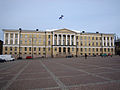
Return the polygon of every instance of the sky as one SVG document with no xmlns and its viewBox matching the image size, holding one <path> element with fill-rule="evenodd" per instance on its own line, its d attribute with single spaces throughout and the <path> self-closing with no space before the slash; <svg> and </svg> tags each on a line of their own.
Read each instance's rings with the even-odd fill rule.
<svg viewBox="0 0 120 90">
<path fill-rule="evenodd" d="M 3 34 L 2 29 L 16 29 L 21 28 L 27 30 L 34 30 L 36 29 L 43 30 L 43 31 L 47 29 L 59 29 L 66 28 L 72 30 L 84 31 L 89 32 L 93 32 L 110 33 L 114 33 L 119 36 L 120 36 L 120 0 L 0 0 L 0 39 L 3 40 Z M 64 15 L 64 18 L 61 20 L 59 20 L 60 15 Z"/>
</svg>

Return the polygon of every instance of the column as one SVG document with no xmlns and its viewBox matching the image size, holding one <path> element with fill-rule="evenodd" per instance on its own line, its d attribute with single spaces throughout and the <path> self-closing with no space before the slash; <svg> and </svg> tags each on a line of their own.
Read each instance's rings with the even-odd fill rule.
<svg viewBox="0 0 120 90">
<path fill-rule="evenodd" d="M 113 39 L 113 48 L 114 46 L 114 37 Z"/>
<path fill-rule="evenodd" d="M 67 34 L 66 36 L 66 46 L 67 44 Z"/>
<path fill-rule="evenodd" d="M 63 34 L 61 34 L 61 45 L 63 45 Z"/>
<path fill-rule="evenodd" d="M 74 45 L 76 45 L 76 36 L 74 34 Z"/>
<path fill-rule="evenodd" d="M 104 37 L 102 37 L 102 44 L 104 47 Z"/>
<path fill-rule="evenodd" d="M 111 37 L 109 37 L 109 46 L 111 46 Z"/>
<path fill-rule="evenodd" d="M 71 34 L 70 36 L 70 46 L 71 44 Z"/>
<path fill-rule="evenodd" d="M 13 33 L 13 44 L 15 44 L 15 33 Z"/>
<path fill-rule="evenodd" d="M 57 34 L 57 45 L 59 45 L 59 34 Z"/>
<path fill-rule="evenodd" d="M 5 36 L 5 32 L 4 35 L 4 45 L 5 43 L 5 38 L 6 40 Z"/>
<path fill-rule="evenodd" d="M 18 34 L 18 40 L 17 38 L 18 42 L 19 45 L 19 40 L 20 42 L 19 38 L 20 40 L 19 36 L 19 32 Z"/>
<path fill-rule="evenodd" d="M 53 46 L 54 44 L 54 31 L 53 33 Z"/>
<path fill-rule="evenodd" d="M 108 46 L 107 43 L 107 36 L 106 39 L 106 46 Z"/>
<path fill-rule="evenodd" d="M 8 44 L 10 44 L 10 33 L 8 33 Z"/>
</svg>

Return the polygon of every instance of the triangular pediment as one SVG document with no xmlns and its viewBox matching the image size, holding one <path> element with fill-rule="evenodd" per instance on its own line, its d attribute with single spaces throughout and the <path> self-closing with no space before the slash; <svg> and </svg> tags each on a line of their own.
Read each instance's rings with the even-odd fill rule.
<svg viewBox="0 0 120 90">
<path fill-rule="evenodd" d="M 57 29 L 59 30 L 55 30 L 54 32 L 58 32 L 65 33 L 75 33 L 77 32 L 67 29 Z"/>
</svg>

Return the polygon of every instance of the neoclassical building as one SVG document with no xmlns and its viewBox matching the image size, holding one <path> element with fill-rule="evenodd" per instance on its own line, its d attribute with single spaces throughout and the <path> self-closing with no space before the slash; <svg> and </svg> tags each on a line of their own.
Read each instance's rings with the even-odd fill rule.
<svg viewBox="0 0 120 90">
<path fill-rule="evenodd" d="M 4 41 L 3 50 L 3 54 L 10 54 L 17 58 L 17 57 L 21 57 L 25 58 L 27 56 L 32 56 L 33 58 L 42 57 L 65 57 L 70 55 L 80 57 L 78 56 L 83 56 L 86 54 L 89 56 L 104 54 L 104 53 L 109 54 L 115 54 L 114 45 L 114 34 L 108 34 L 96 32 L 97 33 L 88 33 L 84 31 L 81 31 L 83 32 L 73 30 L 65 29 L 52 30 L 40 31 L 38 29 L 34 30 L 20 30 L 22 29 L 17 30 L 13 30 L 3 29 L 4 35 Z"/>
</svg>

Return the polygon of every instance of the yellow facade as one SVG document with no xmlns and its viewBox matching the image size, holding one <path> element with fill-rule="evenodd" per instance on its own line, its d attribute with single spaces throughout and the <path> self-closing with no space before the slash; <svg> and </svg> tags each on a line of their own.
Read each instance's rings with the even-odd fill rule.
<svg viewBox="0 0 120 90">
<path fill-rule="evenodd" d="M 19 56 L 24 58 L 27 56 L 32 56 L 33 58 L 40 57 L 65 57 L 70 55 L 75 56 L 82 56 L 86 54 L 90 56 L 94 55 L 98 55 L 106 53 L 107 54 L 114 54 L 114 34 L 93 33 L 89 33 L 74 31 L 66 29 L 58 29 L 60 30 L 42 31 L 24 30 L 21 31 L 21 32 L 18 30 L 3 30 L 4 32 L 4 41 L 3 50 L 3 54 L 11 54 L 17 58 Z"/>
</svg>

